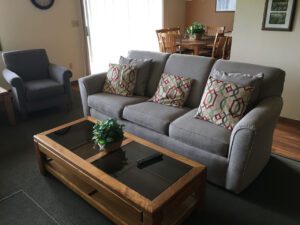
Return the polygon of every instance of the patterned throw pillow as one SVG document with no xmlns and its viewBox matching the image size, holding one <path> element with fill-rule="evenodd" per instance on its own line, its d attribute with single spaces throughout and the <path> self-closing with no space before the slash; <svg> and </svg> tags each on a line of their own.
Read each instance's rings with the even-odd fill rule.
<svg viewBox="0 0 300 225">
<path fill-rule="evenodd" d="M 136 81 L 136 71 L 134 67 L 129 65 L 128 65 L 109 64 L 109 69 L 107 73 L 105 83 L 103 88 L 103 92 L 120 95 L 125 96 L 133 96 L 133 91 L 135 87 Z"/>
<path fill-rule="evenodd" d="M 192 79 L 191 78 L 183 77 L 175 75 L 171 75 L 164 73 L 163 73 L 158 86 L 157 90 L 155 94 L 149 101 L 170 106 L 178 107 L 182 107 L 186 100 L 187 100 L 191 87 L 192 83 Z"/>
<path fill-rule="evenodd" d="M 237 84 L 216 79 L 210 76 L 207 83 L 199 106 L 198 111 L 194 118 L 202 119 L 208 121 L 220 126 L 224 127 L 229 130 L 232 130 L 233 128 L 243 116 L 252 94 L 255 88 L 252 86 L 241 86 Z"/>
<path fill-rule="evenodd" d="M 227 82 L 232 82 L 241 86 L 251 86 L 255 87 L 255 88 L 251 96 L 251 98 L 246 110 L 246 112 L 250 111 L 256 104 L 259 95 L 260 87 L 263 81 L 264 75 L 263 73 L 253 74 L 240 73 L 234 72 L 236 73 L 220 71 L 214 69 L 211 75 L 213 78 Z"/>
<path fill-rule="evenodd" d="M 122 56 L 121 56 L 119 60 L 119 64 L 124 65 L 122 64 L 127 64 L 131 65 L 135 67 L 137 71 L 136 85 L 135 86 L 134 93 L 135 95 L 144 96 L 148 80 L 149 80 L 150 71 L 151 69 L 152 59 L 138 59 L 126 58 Z"/>
</svg>

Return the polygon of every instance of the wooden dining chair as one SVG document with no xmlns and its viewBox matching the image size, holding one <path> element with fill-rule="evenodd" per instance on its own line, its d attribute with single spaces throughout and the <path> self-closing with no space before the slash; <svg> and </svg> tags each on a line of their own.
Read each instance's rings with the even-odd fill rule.
<svg viewBox="0 0 300 225">
<path fill-rule="evenodd" d="M 226 38 L 223 34 L 219 33 L 216 33 L 214 42 L 213 47 L 212 53 L 211 57 L 217 59 L 223 58 L 224 56 L 224 55 L 226 40 L 227 36 Z"/>
<path fill-rule="evenodd" d="M 216 34 L 217 33 L 224 34 L 225 28 L 225 26 L 206 26 L 205 33 L 206 36 L 215 36 Z"/>
<path fill-rule="evenodd" d="M 156 30 L 159 46 L 161 52 L 170 53 L 176 53 L 178 50 L 180 53 L 180 44 L 178 44 L 178 40 L 180 40 L 181 36 L 179 27 L 175 27 L 177 28 L 169 28 Z"/>
<path fill-rule="evenodd" d="M 219 35 L 224 35 L 225 27 L 217 26 L 206 26 L 204 35 L 207 42 L 203 48 L 203 51 L 201 55 L 206 56 L 211 56 L 213 51 L 213 47 L 215 46 L 216 37 L 217 33 L 219 37 Z"/>
<path fill-rule="evenodd" d="M 223 54 L 222 58 L 225 59 L 229 60 L 230 58 L 231 49 L 232 41 L 232 37 L 230 36 L 226 36 L 226 38 L 223 50 Z"/>
<path fill-rule="evenodd" d="M 159 44 L 159 48 L 161 52 L 170 53 L 175 53 L 192 54 L 193 51 L 189 49 L 183 48 L 181 45 L 181 34 L 180 29 L 179 27 L 175 27 L 173 28 L 169 28 L 156 30 L 156 32 Z"/>
</svg>

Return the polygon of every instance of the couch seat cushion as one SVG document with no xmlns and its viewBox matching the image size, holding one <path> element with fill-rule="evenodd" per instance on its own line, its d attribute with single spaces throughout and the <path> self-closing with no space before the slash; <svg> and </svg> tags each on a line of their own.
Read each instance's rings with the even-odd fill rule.
<svg viewBox="0 0 300 225">
<path fill-rule="evenodd" d="M 42 79 L 40 80 L 35 80 L 24 82 L 24 84 L 26 91 L 26 97 L 29 101 L 43 99 L 49 97 L 60 95 L 64 93 L 64 88 L 63 84 L 61 84 L 51 79 Z"/>
<path fill-rule="evenodd" d="M 128 105 L 135 104 L 140 102 L 147 101 L 147 97 L 136 96 L 128 97 L 117 95 L 106 93 L 99 93 L 91 95 L 88 98 L 88 106 L 110 117 L 117 118 L 121 118 L 122 113 L 125 106 Z"/>
<path fill-rule="evenodd" d="M 231 133 L 229 130 L 206 121 L 194 118 L 195 114 L 197 113 L 197 109 L 194 109 L 174 121 L 170 124 L 169 131 L 169 136 L 173 138 L 182 142 L 201 149 L 221 156 L 227 156 L 229 147 Z"/>
<path fill-rule="evenodd" d="M 123 118 L 129 121 L 139 125 L 156 131 L 163 134 L 168 134 L 169 125 L 172 121 L 176 119 L 190 110 L 189 108 L 180 108 L 149 102 L 146 102 L 124 107 Z"/>
</svg>

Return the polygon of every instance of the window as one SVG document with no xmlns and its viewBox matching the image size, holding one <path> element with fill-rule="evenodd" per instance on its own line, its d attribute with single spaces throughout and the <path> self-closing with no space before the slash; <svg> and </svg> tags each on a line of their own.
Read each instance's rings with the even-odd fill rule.
<svg viewBox="0 0 300 225">
<path fill-rule="evenodd" d="M 158 50 L 158 44 L 155 30 L 162 28 L 163 14 L 163 0 L 84 0 L 85 15 L 88 31 L 89 60 L 92 73 L 107 71 L 109 63 L 117 63 L 120 55 L 127 55 L 128 50 L 134 49 L 137 50 L 147 50 L 154 51 Z"/>
<path fill-rule="evenodd" d="M 235 11 L 236 9 L 236 0 L 217 0 L 216 3 L 216 11 Z"/>
</svg>

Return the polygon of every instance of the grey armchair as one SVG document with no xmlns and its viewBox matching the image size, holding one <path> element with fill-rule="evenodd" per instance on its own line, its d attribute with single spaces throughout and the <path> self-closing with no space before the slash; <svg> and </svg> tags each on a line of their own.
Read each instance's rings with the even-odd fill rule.
<svg viewBox="0 0 300 225">
<path fill-rule="evenodd" d="M 70 108 L 72 101 L 70 79 L 72 76 L 72 72 L 64 67 L 49 63 L 48 57 L 44 49 L 32 49 L 34 50 L 15 51 L 2 53 L 3 59 L 6 67 L 3 71 L 4 78 L 11 86 L 15 107 L 25 116 L 30 112 L 54 106 L 67 104 Z"/>
</svg>

